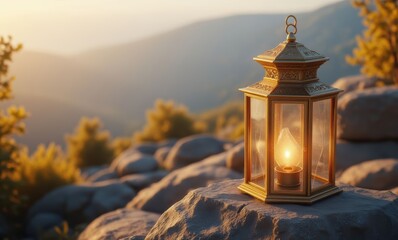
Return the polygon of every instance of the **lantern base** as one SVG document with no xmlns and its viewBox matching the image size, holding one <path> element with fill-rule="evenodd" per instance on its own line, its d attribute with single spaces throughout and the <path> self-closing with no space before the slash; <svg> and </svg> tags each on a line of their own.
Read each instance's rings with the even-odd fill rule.
<svg viewBox="0 0 398 240">
<path fill-rule="evenodd" d="M 276 176 L 277 178 L 276 182 L 280 187 L 289 188 L 297 188 L 301 185 L 300 178 L 301 173 L 303 169 L 299 167 L 293 166 L 295 167 L 281 167 L 277 166 L 279 167 L 275 167 Z"/>
<path fill-rule="evenodd" d="M 311 204 L 315 202 L 338 193 L 342 192 L 342 190 L 336 186 L 329 186 L 323 189 L 318 191 L 310 196 L 290 195 L 275 194 L 271 194 L 267 195 L 264 189 L 254 184 L 248 183 L 242 183 L 238 188 L 243 192 L 248 194 L 258 199 L 267 203 L 288 203 L 307 204 Z"/>
</svg>

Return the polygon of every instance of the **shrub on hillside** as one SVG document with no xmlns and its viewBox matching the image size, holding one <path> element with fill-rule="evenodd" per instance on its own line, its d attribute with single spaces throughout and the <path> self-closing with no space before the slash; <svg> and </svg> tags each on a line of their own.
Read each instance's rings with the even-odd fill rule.
<svg viewBox="0 0 398 240">
<path fill-rule="evenodd" d="M 101 124 L 100 120 L 96 118 L 90 119 L 86 118 L 82 118 L 80 122 L 73 135 L 66 135 L 67 147 L 67 156 L 69 160 L 73 162 L 78 168 L 85 167 L 94 166 L 108 164 L 113 160 L 114 154 L 113 150 L 110 145 L 110 135 L 108 131 L 101 130 Z"/>
<path fill-rule="evenodd" d="M 215 134 L 221 138 L 234 140 L 243 136 L 243 106 L 242 102 L 230 102 L 219 107 L 206 111 L 199 115 L 199 120 L 204 123 L 206 127 L 206 131 Z"/>
<path fill-rule="evenodd" d="M 27 197 L 27 208 L 35 202 L 49 192 L 59 187 L 81 181 L 80 172 L 74 165 L 74 164 L 66 160 L 65 156 L 60 147 L 54 144 L 50 144 L 47 148 L 43 145 L 38 146 L 37 150 L 30 156 L 28 151 L 26 148 L 22 150 L 19 156 L 19 164 L 12 178 L 20 181 L 24 184 L 19 185 L 18 189 L 20 193 Z"/>
<path fill-rule="evenodd" d="M 172 101 L 156 100 L 155 107 L 147 112 L 147 123 L 141 131 L 134 134 L 134 140 L 138 142 L 158 142 L 167 139 L 180 138 L 201 132 L 201 131 L 195 124 L 194 118 L 188 111 L 185 106 L 181 105 L 177 105 Z"/>
<path fill-rule="evenodd" d="M 11 178 L 19 164 L 18 163 L 17 158 L 19 150 L 19 146 L 14 139 L 14 135 L 20 135 L 24 133 L 25 127 L 23 121 L 28 115 L 22 107 L 19 108 L 11 106 L 5 111 L 0 111 L 0 215 L 5 216 L 7 219 L 14 218 L 20 213 L 18 211 L 21 201 L 22 196 L 18 193 L 17 188 L 20 183 Z M 8 75 L 9 65 L 12 60 L 13 54 L 21 49 L 22 45 L 13 45 L 11 37 L 7 38 L 0 37 L 0 101 L 4 101 L 12 98 L 12 89 L 14 78 Z"/>
<path fill-rule="evenodd" d="M 116 157 L 118 156 L 123 152 L 132 146 L 132 139 L 129 137 L 118 137 L 114 139 L 113 139 L 111 144 L 111 148 L 112 148 L 114 153 L 114 157 Z"/>
</svg>

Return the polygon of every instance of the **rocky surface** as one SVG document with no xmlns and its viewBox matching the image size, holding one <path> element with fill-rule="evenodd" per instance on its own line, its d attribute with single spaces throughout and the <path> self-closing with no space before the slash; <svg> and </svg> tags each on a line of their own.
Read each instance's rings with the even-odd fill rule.
<svg viewBox="0 0 398 240">
<path fill-rule="evenodd" d="M 144 239 L 147 234 L 156 222 L 160 215 L 154 213 L 150 213 L 138 210 L 132 209 L 121 209 L 119 210 L 113 211 L 100 216 L 88 225 L 84 231 L 79 236 L 78 240 L 98 240 L 119 239 L 126 238 L 132 240 Z"/>
<path fill-rule="evenodd" d="M 219 140 L 213 136 L 207 135 L 196 135 L 184 138 L 178 141 L 175 145 L 170 151 L 164 163 L 164 167 L 168 170 L 174 170 L 202 160 L 209 156 L 214 155 L 220 153 L 224 151 L 224 142 Z"/>
<path fill-rule="evenodd" d="M 120 181 L 125 184 L 138 191 L 149 186 L 154 183 L 159 181 L 160 180 L 168 174 L 168 172 L 164 170 L 159 170 L 157 171 L 145 173 L 128 175 L 121 178 Z"/>
<path fill-rule="evenodd" d="M 348 76 L 340 78 L 331 86 L 335 87 L 345 91 L 339 94 L 340 97 L 350 92 L 358 90 L 363 90 L 368 88 L 372 88 L 377 86 L 377 79 L 373 77 L 368 77 L 364 75 L 357 75 L 353 76 Z"/>
<path fill-rule="evenodd" d="M 81 223 L 90 222 L 102 214 L 125 206 L 136 194 L 131 188 L 124 184 L 110 180 L 99 183 L 78 185 L 71 185 L 59 188 L 51 192 L 38 201 L 30 208 L 27 219 L 27 231 L 30 236 L 38 236 L 42 231 L 53 228 L 59 224 L 60 220 L 68 222 L 69 226 L 73 227 Z"/>
<path fill-rule="evenodd" d="M 338 140 L 336 148 L 336 161 L 335 165 L 336 167 L 336 171 L 341 171 L 346 169 L 351 166 L 367 161 L 376 159 L 397 158 L 398 160 L 398 142 L 391 141 L 371 142 L 351 142 L 342 140 Z"/>
<path fill-rule="evenodd" d="M 226 162 L 226 166 L 231 169 L 241 173 L 243 173 L 244 167 L 244 144 L 243 142 L 239 144 L 238 144 L 228 151 Z"/>
<path fill-rule="evenodd" d="M 127 206 L 129 208 L 136 208 L 151 212 L 162 213 L 172 205 L 183 197 L 191 190 L 200 187 L 206 186 L 210 183 L 227 179 L 241 178 L 243 175 L 236 172 L 225 167 L 225 158 L 226 154 L 224 153 L 211 157 L 205 160 L 174 171 L 165 177 L 160 181 L 141 191 L 138 194 Z"/>
<path fill-rule="evenodd" d="M 243 180 L 232 180 L 214 184 L 206 188 L 202 188 L 192 191 L 180 201 L 167 210 L 160 218 L 148 234 L 146 239 L 219 239 L 237 240 L 246 239 L 254 240 L 259 239 L 398 239 L 398 196 L 388 191 L 378 191 L 361 189 L 345 185 L 340 186 L 344 192 L 311 205 L 281 204 L 266 204 L 240 192 L 237 187 Z"/>
<path fill-rule="evenodd" d="M 123 158 L 118 160 L 118 163 L 116 167 L 116 171 L 119 177 L 120 176 L 125 176 L 130 174 L 150 172 L 155 170 L 159 167 L 158 166 L 156 159 L 151 155 L 139 153 L 137 152 L 138 153 L 133 153 L 128 155 Z"/>
<path fill-rule="evenodd" d="M 57 226 L 61 226 L 64 221 L 64 220 L 60 215 L 52 213 L 39 213 L 32 218 L 29 223 L 26 230 L 28 236 L 38 236 L 48 230 L 52 229 Z"/>
<path fill-rule="evenodd" d="M 132 152 L 138 152 L 144 154 L 153 155 L 156 151 L 158 149 L 159 145 L 155 143 L 144 143 L 142 144 L 136 145 L 129 150 Z"/>
<path fill-rule="evenodd" d="M 118 174 L 113 170 L 109 169 L 111 168 L 106 168 L 97 172 L 86 179 L 87 182 L 97 182 L 109 180 L 116 179 L 118 178 Z"/>
<path fill-rule="evenodd" d="M 101 165 L 99 166 L 92 166 L 81 169 L 81 174 L 84 179 L 88 179 L 96 174 L 101 171 L 108 168 L 108 166 L 106 165 Z"/>
<path fill-rule="evenodd" d="M 338 106 L 338 123 L 337 134 L 338 138 L 349 140 L 364 141 L 395 140 L 398 139 L 398 128 L 395 126 L 398 121 L 398 110 L 397 106 L 398 98 L 398 87 L 380 87 L 378 88 L 371 88 L 361 91 L 353 91 L 340 98 Z"/>
<path fill-rule="evenodd" d="M 395 194 L 398 195 L 398 187 L 396 187 L 390 190 L 390 191 Z"/>
<path fill-rule="evenodd" d="M 164 167 L 164 163 L 167 158 L 168 155 L 172 148 L 167 146 L 165 147 L 160 148 L 155 152 L 154 157 L 157 161 L 159 166 Z"/>
<path fill-rule="evenodd" d="M 383 159 L 379 160 L 376 160 L 364 162 L 360 164 L 352 166 L 343 172 L 339 179 L 340 182 L 346 183 L 354 186 L 371 189 L 380 190 L 387 190 L 392 188 L 398 186 L 398 159 Z"/>
</svg>

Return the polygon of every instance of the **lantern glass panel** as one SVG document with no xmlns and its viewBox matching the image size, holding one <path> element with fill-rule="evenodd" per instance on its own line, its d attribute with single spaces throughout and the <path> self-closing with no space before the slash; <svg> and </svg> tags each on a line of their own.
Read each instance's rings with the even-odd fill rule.
<svg viewBox="0 0 398 240">
<path fill-rule="evenodd" d="M 251 174 L 250 181 L 264 188 L 265 188 L 266 161 L 266 157 L 267 147 L 265 135 L 265 122 L 266 104 L 264 100 L 254 98 L 250 98 L 250 138 L 251 170 Z"/>
<path fill-rule="evenodd" d="M 331 128 L 331 120 L 332 116 L 331 107 L 331 99 L 325 99 L 313 103 L 313 110 L 312 141 L 312 166 L 311 189 L 315 190 L 329 184 L 330 160 Z"/>
<path fill-rule="evenodd" d="M 304 104 L 279 103 L 275 103 L 274 108 L 274 149 L 273 153 L 274 158 L 273 165 L 273 189 L 277 192 L 303 192 L 304 187 L 303 178 L 304 141 Z"/>
</svg>

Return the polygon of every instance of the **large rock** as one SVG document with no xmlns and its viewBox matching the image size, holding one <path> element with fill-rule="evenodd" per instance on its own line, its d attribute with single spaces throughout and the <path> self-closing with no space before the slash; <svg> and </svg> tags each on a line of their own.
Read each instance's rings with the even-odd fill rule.
<svg viewBox="0 0 398 240">
<path fill-rule="evenodd" d="M 128 175 L 121 178 L 120 181 L 126 184 L 134 189 L 138 191 L 149 186 L 154 183 L 159 181 L 160 180 L 168 174 L 168 172 L 164 170 L 159 170 L 157 171 L 145 173 Z"/>
<path fill-rule="evenodd" d="M 144 239 L 147 234 L 152 227 L 156 222 L 160 215 L 154 213 L 150 213 L 138 210 L 132 209 L 126 209 L 124 208 L 104 214 L 99 217 L 89 224 L 83 232 L 79 236 L 78 240 L 100 240 L 117 239 L 128 238 L 132 240 Z"/>
<path fill-rule="evenodd" d="M 64 221 L 62 217 L 57 214 L 49 213 L 42 213 L 34 216 L 29 223 L 26 231 L 28 235 L 29 236 L 40 237 L 40 235 L 44 233 L 46 231 L 51 229 L 51 230 L 56 226 L 61 226 L 63 222 Z"/>
<path fill-rule="evenodd" d="M 282 204 L 266 204 L 240 192 L 237 187 L 243 180 L 232 180 L 214 184 L 206 188 L 202 188 L 192 191 L 180 201 L 167 210 L 160 218 L 148 234 L 146 239 L 170 240 L 175 239 L 215 239 L 220 240 L 224 239 L 233 240 L 249 239 L 253 240 L 260 239 L 354 239 L 398 239 L 398 196 L 388 191 L 382 191 L 366 190 L 349 186 L 339 186 L 343 189 L 342 193 L 310 205 Z"/>
<path fill-rule="evenodd" d="M 164 166 L 167 170 L 172 170 L 186 166 L 190 164 L 201 160 L 207 157 L 224 151 L 224 142 L 219 140 L 212 136 L 208 135 L 196 135 L 184 138 L 177 142 L 175 146 L 172 148 L 165 161 Z"/>
<path fill-rule="evenodd" d="M 97 182 L 109 180 L 116 179 L 118 179 L 118 177 L 117 173 L 109 168 L 106 168 L 99 171 L 87 178 L 86 182 Z"/>
<path fill-rule="evenodd" d="M 388 140 L 398 139 L 398 129 L 397 125 L 398 119 L 398 109 L 397 105 L 398 99 L 398 87 L 381 87 L 379 88 L 372 88 L 361 91 L 354 91 L 344 95 L 339 101 L 338 110 L 338 121 L 337 136 L 342 139 L 363 141 Z"/>
<path fill-rule="evenodd" d="M 156 151 L 158 147 L 158 144 L 154 143 L 144 143 L 136 145 L 129 150 L 131 151 L 135 151 L 139 152 L 143 154 L 153 155 Z"/>
<path fill-rule="evenodd" d="M 81 173 L 82 177 L 86 180 L 97 174 L 99 172 L 103 170 L 108 168 L 108 166 L 106 165 L 102 165 L 98 166 L 92 166 L 81 169 Z"/>
<path fill-rule="evenodd" d="M 362 75 L 357 75 L 353 76 L 348 76 L 340 78 L 334 82 L 332 86 L 339 89 L 344 90 L 343 92 L 339 94 L 340 97 L 350 92 L 358 90 L 363 90 L 368 88 L 372 88 L 377 86 L 377 79 L 373 77 L 369 77 Z"/>
<path fill-rule="evenodd" d="M 225 154 L 220 154 L 219 156 L 210 158 L 204 161 L 204 163 L 200 162 L 174 171 L 165 177 L 160 181 L 141 191 L 137 195 L 127 206 L 129 208 L 136 208 L 151 212 L 162 213 L 172 205 L 183 197 L 191 190 L 200 187 L 206 186 L 210 183 L 217 181 L 228 179 L 241 178 L 242 175 L 225 167 L 220 165 L 224 163 L 225 165 Z"/>
<path fill-rule="evenodd" d="M 170 152 L 172 148 L 167 146 L 165 147 L 160 148 L 155 152 L 154 157 L 158 163 L 159 166 L 164 167 L 164 162 L 166 161 L 167 157 Z"/>
<path fill-rule="evenodd" d="M 350 142 L 342 140 L 338 140 L 336 148 L 336 171 L 341 171 L 346 169 L 351 166 L 367 161 L 376 159 L 397 158 L 398 160 L 398 142 L 389 141 L 373 142 Z"/>
<path fill-rule="evenodd" d="M 244 144 L 243 142 L 235 146 L 228 151 L 228 153 L 226 161 L 226 166 L 229 168 L 241 173 L 243 173 L 244 167 Z"/>
<path fill-rule="evenodd" d="M 344 171 L 339 179 L 339 181 L 355 186 L 364 188 L 380 190 L 386 190 L 390 189 L 394 187 L 398 187 L 398 159 L 383 159 L 381 160 L 376 160 L 364 162 L 360 164 L 351 167 Z"/>
<path fill-rule="evenodd" d="M 116 167 L 116 171 L 119 176 L 125 176 L 130 174 L 150 172 L 155 170 L 159 167 L 158 166 L 156 159 L 151 155 L 144 154 L 140 153 L 136 152 L 138 153 L 131 154 L 119 160 L 117 165 Z"/>
<path fill-rule="evenodd" d="M 71 185 L 59 188 L 49 193 L 35 203 L 29 210 L 27 219 L 28 221 L 28 226 L 32 225 L 38 215 L 47 214 L 56 215 L 67 221 L 70 226 L 75 226 L 79 224 L 89 222 L 102 214 L 125 206 L 135 195 L 135 191 L 126 185 L 121 183 L 115 182 L 111 180 L 93 184 Z M 43 225 L 34 224 L 34 229 L 49 229 L 59 224 L 55 220 L 52 226 L 48 224 L 48 221 L 43 221 Z M 40 219 L 48 219 L 47 217 Z"/>
</svg>

